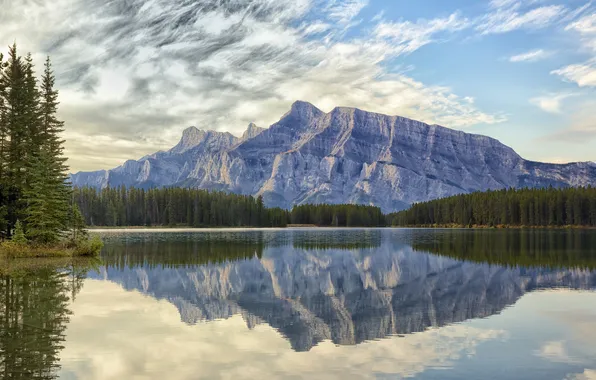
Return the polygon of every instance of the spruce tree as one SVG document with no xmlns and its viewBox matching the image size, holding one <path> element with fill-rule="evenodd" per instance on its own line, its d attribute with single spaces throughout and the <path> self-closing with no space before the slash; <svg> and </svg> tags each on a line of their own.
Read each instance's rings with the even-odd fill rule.
<svg viewBox="0 0 596 380">
<path fill-rule="evenodd" d="M 0 237 L 10 237 L 17 220 L 21 220 L 29 240 L 38 243 L 52 243 L 59 239 L 63 231 L 69 228 L 70 204 L 70 186 L 67 182 L 67 172 L 66 159 L 63 155 L 63 141 L 60 136 L 63 131 L 63 123 L 57 119 L 58 93 L 54 88 L 55 80 L 48 57 L 41 82 L 37 82 L 31 53 L 23 59 L 18 55 L 16 44 L 9 48 L 6 63 L 0 55 Z"/>
<path fill-rule="evenodd" d="M 3 124 L 5 136 L 5 144 L 4 158 L 6 162 L 3 175 L 5 176 L 4 185 L 4 204 L 6 208 L 6 231 L 9 236 L 16 221 L 23 213 L 23 206 L 20 196 L 25 186 L 26 173 L 27 131 L 27 106 L 25 76 L 26 68 L 21 58 L 18 54 L 16 44 L 9 48 L 8 59 L 3 68 L 0 80 L 4 102 L 4 120 Z"/>
<path fill-rule="evenodd" d="M 13 242 L 19 244 L 25 244 L 27 243 L 27 239 L 24 232 L 22 224 L 19 219 L 18 221 L 17 219 L 15 226 L 15 228 L 12 239 Z"/>
<path fill-rule="evenodd" d="M 9 235 L 8 231 L 9 229 L 7 218 L 8 214 L 8 179 L 6 174 L 7 170 L 7 147 L 8 143 L 7 120 L 7 109 L 5 99 L 5 87 L 3 79 L 3 72 L 5 67 L 3 54 L 0 52 L 0 239 Z"/>
<path fill-rule="evenodd" d="M 64 155 L 64 141 L 60 136 L 64 129 L 64 123 L 57 118 L 58 98 L 58 91 L 54 88 L 55 84 L 55 78 L 52 69 L 49 57 L 46 59 L 44 73 L 41 82 L 40 119 L 41 125 L 42 145 L 41 149 L 45 150 L 47 155 L 49 173 L 47 186 L 49 192 L 49 196 L 52 200 L 51 217 L 60 225 L 62 229 L 66 229 L 69 217 L 69 206 L 71 195 L 71 191 L 67 176 L 68 168 L 66 164 L 67 159 Z"/>
</svg>

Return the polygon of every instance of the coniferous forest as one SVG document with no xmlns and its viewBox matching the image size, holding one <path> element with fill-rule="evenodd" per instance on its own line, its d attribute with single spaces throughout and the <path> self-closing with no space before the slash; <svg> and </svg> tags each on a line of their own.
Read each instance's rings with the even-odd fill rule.
<svg viewBox="0 0 596 380">
<path fill-rule="evenodd" d="M 596 226 L 596 188 L 588 187 L 584 188 L 507 189 L 503 190 L 471 193 L 415 204 L 408 210 L 388 215 L 388 221 L 395 226 L 448 226 L 452 225 L 461 226 L 486 226 L 490 227 L 505 226 L 551 227 L 574 226 Z"/>
<path fill-rule="evenodd" d="M 187 188 L 169 188 L 143 189 L 119 187 L 99 190 L 91 188 L 74 188 L 73 199 L 82 213 L 87 224 L 91 226 L 178 226 L 201 227 L 285 227 L 289 222 L 288 211 L 264 207 L 262 198 Z"/>
<path fill-rule="evenodd" d="M 291 212 L 291 219 L 293 224 L 309 224 L 321 226 L 360 227 L 380 227 L 386 225 L 385 217 L 379 207 L 360 205 L 345 204 L 341 205 L 329 205 L 325 204 L 315 205 L 307 205 L 295 206 Z"/>
<path fill-rule="evenodd" d="M 261 197 L 256 197 L 186 188 L 168 188 L 144 189 L 120 187 L 98 190 L 91 188 L 74 188 L 73 200 L 83 214 L 86 224 L 93 226 L 177 226 L 200 227 L 284 227 L 289 224 L 305 224 L 321 226 L 385 226 L 385 218 L 379 207 L 355 205 L 300 205 L 290 211 L 277 208 L 266 208 Z"/>
<path fill-rule="evenodd" d="M 64 240 L 67 231 L 73 232 L 73 236 L 84 227 L 79 214 L 71 203 L 71 187 L 67 180 L 66 158 L 63 153 L 63 141 L 60 136 L 64 128 L 63 122 L 57 118 L 58 92 L 55 88 L 55 79 L 49 57 L 46 61 L 39 79 L 30 53 L 24 57 L 19 55 L 16 44 L 10 47 L 6 57 L 0 54 L 0 240 L 12 239 L 12 243 L 23 245 L 27 243 L 38 245 L 52 245 Z M 14 247 L 6 244 L 2 247 Z"/>
</svg>

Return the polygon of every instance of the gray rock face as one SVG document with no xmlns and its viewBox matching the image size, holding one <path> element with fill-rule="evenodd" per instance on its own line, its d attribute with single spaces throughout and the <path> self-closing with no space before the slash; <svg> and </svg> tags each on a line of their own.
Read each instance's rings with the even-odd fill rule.
<svg viewBox="0 0 596 380">
<path fill-rule="evenodd" d="M 160 152 L 125 164 L 113 170 L 72 174 L 73 185 L 101 187 L 122 185 L 144 187 L 180 185 L 208 189 L 219 189 L 243 194 L 262 195 L 267 205 L 286 208 L 305 203 L 354 203 L 378 205 L 386 212 L 400 210 L 413 203 L 468 192 L 511 187 L 559 187 L 596 185 L 596 165 L 592 163 L 550 164 L 526 161 L 510 148 L 490 137 L 465 133 L 436 125 L 429 125 L 402 117 L 377 114 L 351 108 L 337 108 L 326 114 L 309 103 L 296 102 L 288 113 L 266 130 L 251 124 L 241 139 L 225 133 L 187 129 L 178 145 L 167 152 Z"/>
</svg>

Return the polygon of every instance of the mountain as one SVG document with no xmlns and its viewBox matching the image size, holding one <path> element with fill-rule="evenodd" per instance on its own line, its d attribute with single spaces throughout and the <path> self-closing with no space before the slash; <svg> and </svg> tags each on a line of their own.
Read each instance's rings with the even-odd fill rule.
<svg viewBox="0 0 596 380">
<path fill-rule="evenodd" d="M 490 137 L 466 133 L 397 116 L 389 116 L 340 106 L 327 114 L 308 103 L 297 101 L 278 122 L 265 129 L 251 124 L 241 138 L 222 132 L 202 131 L 192 127 L 184 131 L 181 141 L 169 151 L 156 153 L 107 171 L 81 172 L 70 176 L 74 186 L 112 187 L 122 185 L 139 187 L 184 186 L 262 196 L 268 206 L 291 207 L 296 204 L 313 203 L 357 203 L 378 205 L 386 212 L 404 209 L 413 203 L 468 192 L 515 187 L 559 187 L 596 185 L 596 163 L 547 164 L 525 160 L 509 147 Z"/>
</svg>

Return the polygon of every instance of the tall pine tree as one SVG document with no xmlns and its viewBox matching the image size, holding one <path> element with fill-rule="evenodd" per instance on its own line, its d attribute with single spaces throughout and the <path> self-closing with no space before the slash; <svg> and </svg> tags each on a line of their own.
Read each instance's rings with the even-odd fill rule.
<svg viewBox="0 0 596 380">
<path fill-rule="evenodd" d="M 57 117 L 58 95 L 49 57 L 46 61 L 44 72 L 40 82 L 36 79 L 32 57 L 30 53 L 23 59 L 18 54 L 16 44 L 9 48 L 6 63 L 0 56 L 0 238 L 10 237 L 17 220 L 21 220 L 28 239 L 37 243 L 52 243 L 59 239 L 63 232 L 69 228 L 69 221 L 73 220 L 70 204 L 71 194 L 70 186 L 67 182 L 67 168 L 63 150 L 64 142 L 60 136 L 64 129 L 63 124 Z"/>
</svg>

